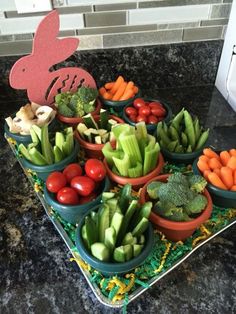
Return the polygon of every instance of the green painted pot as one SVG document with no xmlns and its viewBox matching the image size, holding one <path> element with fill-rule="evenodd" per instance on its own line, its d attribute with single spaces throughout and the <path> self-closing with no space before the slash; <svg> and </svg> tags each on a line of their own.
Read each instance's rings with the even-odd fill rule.
<svg viewBox="0 0 236 314">
<path fill-rule="evenodd" d="M 20 158 L 20 160 L 24 168 L 29 169 L 35 172 L 39 178 L 45 181 L 50 173 L 54 171 L 60 171 L 64 169 L 67 165 L 77 160 L 77 156 L 79 151 L 79 145 L 77 141 L 75 139 L 74 141 L 74 149 L 72 153 L 67 157 L 60 162 L 50 165 L 40 166 L 32 164 L 31 162 L 24 158 Z"/>
<path fill-rule="evenodd" d="M 161 146 L 161 151 L 164 157 L 165 161 L 169 161 L 170 163 L 179 164 L 186 164 L 184 165 L 192 164 L 195 159 L 202 154 L 203 149 L 204 147 L 196 151 L 189 153 L 177 153 L 171 152 L 166 149 L 162 147 Z"/>
<path fill-rule="evenodd" d="M 152 225 L 150 223 L 148 228 L 144 234 L 146 241 L 144 248 L 140 254 L 129 261 L 121 263 L 113 262 L 115 263 L 109 262 L 103 262 L 92 256 L 90 252 L 86 248 L 83 241 L 81 234 L 81 230 L 84 223 L 85 215 L 80 221 L 76 230 L 75 237 L 76 246 L 81 257 L 84 261 L 100 272 L 105 276 L 112 276 L 117 274 L 119 275 L 127 273 L 142 264 L 149 255 L 151 253 L 154 242 L 154 233 Z M 98 211 L 99 206 L 91 209 L 87 214 L 91 211 Z"/>
<path fill-rule="evenodd" d="M 236 192 L 234 191 L 229 191 L 218 188 L 215 186 L 209 183 L 207 185 L 207 189 L 209 192 L 212 198 L 213 204 L 219 207 L 228 208 L 236 208 Z M 194 174 L 202 175 L 197 166 L 198 159 L 197 157 L 192 166 L 192 167 Z"/>
<path fill-rule="evenodd" d="M 75 225 L 75 224 L 79 222 L 82 217 L 92 208 L 97 205 L 101 202 L 102 194 L 104 192 L 109 190 L 110 188 L 110 182 L 108 178 L 107 177 L 101 182 L 100 193 L 93 201 L 80 205 L 64 205 L 60 203 L 56 200 L 56 194 L 49 192 L 45 185 L 44 192 L 44 196 L 47 203 L 54 208 L 63 219 L 70 223 Z"/>
<path fill-rule="evenodd" d="M 164 101 L 160 100 L 156 100 L 144 98 L 144 100 L 149 102 L 154 101 L 160 102 L 166 110 L 167 113 L 165 118 L 162 121 L 166 123 L 168 123 L 170 120 L 172 116 L 172 111 L 170 106 Z M 132 104 L 127 104 L 123 109 L 122 116 L 126 123 L 131 124 L 129 125 L 135 126 L 135 122 L 131 121 L 127 115 L 125 111 L 125 109 L 131 105 Z M 152 134 L 156 131 L 157 127 L 157 124 L 146 124 L 146 127 L 148 131 L 148 133 Z"/>
</svg>

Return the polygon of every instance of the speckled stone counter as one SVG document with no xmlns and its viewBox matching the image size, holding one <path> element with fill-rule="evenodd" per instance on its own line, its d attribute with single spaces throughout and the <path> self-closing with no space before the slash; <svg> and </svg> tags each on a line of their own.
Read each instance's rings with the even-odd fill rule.
<svg viewBox="0 0 236 314">
<path fill-rule="evenodd" d="M 99 303 L 82 275 L 69 260 L 70 255 L 66 246 L 47 217 L 31 186 L 3 137 L 3 118 L 15 112 L 24 101 L 11 101 L 1 96 L 0 106 L 1 128 L 0 155 L 0 179 L 1 184 L 0 195 L 0 313 L 6 314 L 43 313 L 117 313 L 121 310 L 113 310 Z M 235 313 L 236 299 L 236 227 L 235 225 L 201 248 L 182 264 L 128 306 L 128 313 Z M 175 113 L 184 105 L 189 111 L 198 115 L 203 123 L 211 128 L 210 144 L 219 149 L 225 149 L 236 146 L 236 115 L 219 93 L 213 86 L 203 87 L 155 90 L 143 90 L 143 94 L 154 98 L 161 97 L 169 101 Z"/>
</svg>

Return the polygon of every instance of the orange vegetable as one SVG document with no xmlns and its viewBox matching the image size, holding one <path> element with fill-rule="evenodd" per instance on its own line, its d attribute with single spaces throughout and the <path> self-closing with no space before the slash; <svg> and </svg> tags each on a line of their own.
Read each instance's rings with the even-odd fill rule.
<svg viewBox="0 0 236 314">
<path fill-rule="evenodd" d="M 227 190 L 227 188 L 219 177 L 216 173 L 213 172 L 209 174 L 208 177 L 209 182 L 213 185 L 221 189 Z"/>
<path fill-rule="evenodd" d="M 102 97 L 106 92 L 106 89 L 104 87 L 100 87 L 102 88 L 99 88 L 99 93 Z"/>
<path fill-rule="evenodd" d="M 115 83 L 116 82 L 109 82 L 105 84 L 105 88 L 108 90 L 112 89 Z"/>
<path fill-rule="evenodd" d="M 233 172 L 231 168 L 227 167 L 222 167 L 220 170 L 220 176 L 222 180 L 222 181 L 226 186 L 229 190 L 233 185 L 234 183 L 233 176 Z"/>
<path fill-rule="evenodd" d="M 229 153 L 231 156 L 235 156 L 236 158 L 236 149 L 231 149 L 230 148 Z"/>
<path fill-rule="evenodd" d="M 103 94 L 103 98 L 106 99 L 111 100 L 113 96 L 110 92 L 106 92 Z"/>
<path fill-rule="evenodd" d="M 131 89 L 135 88 L 134 87 L 134 82 L 132 81 L 130 81 L 127 83 L 126 90 Z"/>
<path fill-rule="evenodd" d="M 236 170 L 234 170 L 234 185 L 236 185 Z"/>
<path fill-rule="evenodd" d="M 227 164 L 227 167 L 229 167 L 234 170 L 236 169 L 236 157 L 234 156 L 232 156 L 229 160 Z"/>
<path fill-rule="evenodd" d="M 216 168 L 212 171 L 215 173 L 220 177 L 221 177 L 221 173 L 219 168 Z"/>
<path fill-rule="evenodd" d="M 134 94 L 137 94 L 139 90 L 137 86 L 134 86 L 133 88 Z"/>
<path fill-rule="evenodd" d="M 112 100 L 116 101 L 120 100 L 121 97 L 125 92 L 127 85 L 128 85 L 127 82 L 123 82 L 123 84 L 122 82 L 115 94 L 113 95 Z"/>
<path fill-rule="evenodd" d="M 236 185 L 233 185 L 230 190 L 232 191 L 236 191 Z"/>
<path fill-rule="evenodd" d="M 122 96 L 120 99 L 120 102 L 122 100 L 126 100 L 133 97 L 134 96 L 133 89 L 128 89 L 130 90 L 126 90 L 126 91 Z"/>
<path fill-rule="evenodd" d="M 204 155 L 208 157 L 209 158 L 214 158 L 214 157 L 218 159 L 220 158 L 218 154 L 214 152 L 211 148 L 207 148 L 203 149 L 203 151 Z"/>
<path fill-rule="evenodd" d="M 119 76 L 115 82 L 115 83 L 112 88 L 111 87 L 110 93 L 114 95 L 119 88 L 122 83 L 124 82 L 124 78 L 121 76 Z"/>
<path fill-rule="evenodd" d="M 208 176 L 210 172 L 211 174 L 211 170 L 205 170 L 203 173 L 203 177 L 207 180 L 208 180 Z"/>
<path fill-rule="evenodd" d="M 231 156 L 230 155 L 228 151 L 222 151 L 221 153 L 220 151 L 220 155 L 221 163 L 224 165 L 222 166 L 226 166 Z"/>
<path fill-rule="evenodd" d="M 202 154 L 199 158 L 199 160 L 205 161 L 207 164 L 209 162 L 209 158 L 207 156 L 203 155 Z"/>
<path fill-rule="evenodd" d="M 199 169 L 203 174 L 205 170 L 210 170 L 209 166 L 208 165 L 205 161 L 199 160 L 198 159 L 197 165 Z"/>
<path fill-rule="evenodd" d="M 222 165 L 219 160 L 220 159 L 218 159 L 214 157 L 212 159 L 211 157 L 208 163 L 209 166 L 212 170 L 216 168 L 221 168 L 222 166 Z"/>
</svg>

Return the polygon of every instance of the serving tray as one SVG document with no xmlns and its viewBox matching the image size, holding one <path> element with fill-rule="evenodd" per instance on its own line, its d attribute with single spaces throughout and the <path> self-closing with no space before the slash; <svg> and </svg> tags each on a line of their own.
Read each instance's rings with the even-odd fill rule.
<svg viewBox="0 0 236 314">
<path fill-rule="evenodd" d="M 114 308 L 126 307 L 128 303 L 132 301 L 157 282 L 163 277 L 173 270 L 204 244 L 231 226 L 236 223 L 236 209 L 224 208 L 219 208 L 214 206 L 211 218 L 196 231 L 193 235 L 184 242 L 178 242 L 176 243 L 166 240 L 164 236 L 158 232 L 155 233 L 155 243 L 152 252 L 142 265 L 137 268 L 130 273 L 122 277 L 104 278 L 100 273 L 93 269 L 82 260 L 75 246 L 74 237 L 75 226 L 64 221 L 46 202 L 43 194 L 42 181 L 39 180 L 36 175 L 27 169 L 25 169 L 21 163 L 15 142 L 5 134 L 5 136 L 13 152 L 34 189 L 44 208 L 49 218 L 69 249 L 72 256 L 71 260 L 76 262 L 92 290 L 99 301 L 105 305 Z M 179 171 L 184 172 L 192 170 L 185 167 L 179 167 L 172 165 L 168 165 L 164 168 L 166 172 Z"/>
</svg>

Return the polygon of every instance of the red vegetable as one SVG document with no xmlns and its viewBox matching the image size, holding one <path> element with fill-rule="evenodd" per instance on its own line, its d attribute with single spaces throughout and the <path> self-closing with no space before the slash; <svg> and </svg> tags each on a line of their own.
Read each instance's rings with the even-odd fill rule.
<svg viewBox="0 0 236 314">
<path fill-rule="evenodd" d="M 106 170 L 104 165 L 103 162 L 97 159 L 88 159 L 85 164 L 85 171 L 86 175 L 92 179 L 97 182 L 97 181 L 101 181 L 105 178 L 106 174 Z"/>
<path fill-rule="evenodd" d="M 129 118 L 132 122 L 136 122 L 137 116 L 138 115 L 130 115 Z"/>
<path fill-rule="evenodd" d="M 143 115 L 148 116 L 150 115 L 151 111 L 150 107 L 149 107 L 145 105 L 146 106 L 141 106 L 143 107 L 139 108 L 139 115 Z"/>
<path fill-rule="evenodd" d="M 138 109 L 143 106 L 145 106 L 145 101 L 141 98 L 136 98 L 133 103 L 133 106 L 137 109 Z"/>
<path fill-rule="evenodd" d="M 83 171 L 82 170 L 81 166 L 77 163 L 71 163 L 73 164 L 69 164 L 63 171 L 63 175 L 64 174 L 66 178 L 68 183 L 70 183 L 72 179 L 76 176 L 81 176 Z"/>
<path fill-rule="evenodd" d="M 93 191 L 90 195 L 82 197 L 80 197 L 79 202 L 80 205 L 83 204 L 90 202 L 97 198 L 97 194 L 94 192 Z"/>
<path fill-rule="evenodd" d="M 148 119 L 148 123 L 151 124 L 156 124 L 160 121 L 159 120 L 156 116 L 153 115 L 149 115 Z"/>
<path fill-rule="evenodd" d="M 70 184 L 71 184 L 71 187 L 75 189 L 79 195 L 83 196 L 87 196 L 93 192 L 95 187 L 95 183 L 91 178 L 84 176 L 77 176 L 73 178 Z"/>
<path fill-rule="evenodd" d="M 162 107 L 154 107 L 154 105 L 151 109 L 151 113 L 156 116 L 160 117 L 164 117 L 166 114 L 166 110 Z"/>
<path fill-rule="evenodd" d="M 128 116 L 135 115 L 139 114 L 138 113 L 137 110 L 133 107 L 126 107 L 125 111 Z"/>
<path fill-rule="evenodd" d="M 77 193 L 73 188 L 69 187 L 64 187 L 58 191 L 57 194 L 57 198 L 58 202 L 59 202 L 65 205 L 75 205 L 79 203 L 79 197 Z"/>
<path fill-rule="evenodd" d="M 57 171 L 53 172 L 47 177 L 46 184 L 47 189 L 51 192 L 56 193 L 62 188 L 66 186 L 67 182 L 66 177 L 60 172 Z"/>
<path fill-rule="evenodd" d="M 138 115 L 136 119 L 137 124 L 139 122 L 145 121 L 143 122 L 147 123 L 147 116 L 143 115 Z"/>
<path fill-rule="evenodd" d="M 159 102 L 154 101 L 149 103 L 149 107 L 154 108 L 154 107 L 159 108 L 163 108 L 163 105 Z"/>
</svg>

